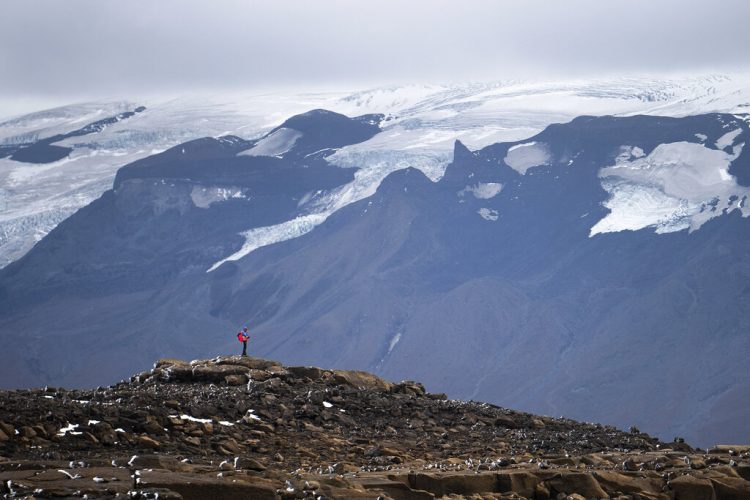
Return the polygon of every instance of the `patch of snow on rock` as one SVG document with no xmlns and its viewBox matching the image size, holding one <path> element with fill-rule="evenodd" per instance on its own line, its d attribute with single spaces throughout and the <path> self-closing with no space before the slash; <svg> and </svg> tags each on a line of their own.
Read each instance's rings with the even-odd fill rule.
<svg viewBox="0 0 750 500">
<path fill-rule="evenodd" d="M 486 208 L 481 208 L 476 212 L 484 219 L 490 221 L 494 221 L 498 220 L 499 216 L 499 211 Z"/>
<path fill-rule="evenodd" d="M 213 421 L 210 419 L 202 419 L 190 416 L 191 415 L 184 414 L 180 416 L 180 419 L 200 423 L 210 423 Z"/>
<path fill-rule="evenodd" d="M 630 161 L 634 159 L 643 157 L 645 155 L 644 151 L 640 147 L 626 146 L 621 146 L 619 149 L 619 153 L 615 159 L 615 163 L 618 164 L 625 162 Z"/>
<path fill-rule="evenodd" d="M 457 193 L 460 197 L 467 193 L 471 193 L 476 199 L 491 199 L 501 192 L 503 185 L 502 183 L 478 183 L 471 186 L 467 186 Z"/>
<path fill-rule="evenodd" d="M 69 434 L 74 435 L 80 435 L 83 433 L 81 432 L 74 431 L 79 427 L 79 424 L 68 424 L 67 426 L 63 427 L 58 431 L 57 436 L 61 436 L 60 437 L 64 436 L 69 433 Z"/>
<path fill-rule="evenodd" d="M 509 148 L 503 161 L 513 169 L 524 175 L 528 169 L 538 166 L 547 165 L 551 162 L 551 156 L 547 147 L 544 143 L 530 142 L 529 143 L 519 144 Z"/>
<path fill-rule="evenodd" d="M 208 208 L 214 203 L 225 201 L 232 199 L 247 199 L 246 189 L 236 187 L 202 186 L 193 186 L 191 193 L 191 198 L 195 206 L 199 208 Z"/>
<path fill-rule="evenodd" d="M 297 141 L 303 134 L 297 130 L 286 128 L 280 128 L 258 141 L 252 148 L 238 153 L 238 155 L 257 156 L 278 156 L 282 155 L 291 149 Z"/>
<path fill-rule="evenodd" d="M 599 221 L 591 228 L 590 235 L 627 230 L 637 230 L 653 226 L 656 233 L 666 233 L 688 229 L 692 231 L 699 229 L 706 221 L 737 209 L 746 217 L 750 215 L 750 208 L 742 201 L 750 197 L 750 188 L 740 186 L 729 172 L 730 163 L 738 157 L 742 147 L 735 147 L 732 154 L 708 148 L 701 144 L 678 142 L 658 145 L 648 156 L 618 163 L 600 170 L 601 186 L 611 195 L 603 205 L 610 210 L 609 214 Z"/>
<path fill-rule="evenodd" d="M 722 149 L 732 145 L 739 134 L 741 134 L 742 130 L 743 129 L 739 128 L 738 129 L 728 132 L 723 135 L 717 140 L 715 144 L 717 148 Z"/>
</svg>

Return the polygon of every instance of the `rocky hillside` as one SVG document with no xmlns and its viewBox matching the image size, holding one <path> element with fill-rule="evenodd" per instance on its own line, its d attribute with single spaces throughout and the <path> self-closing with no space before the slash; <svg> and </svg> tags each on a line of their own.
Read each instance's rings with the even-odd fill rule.
<svg viewBox="0 0 750 500">
<path fill-rule="evenodd" d="M 225 357 L 199 361 L 160 360 L 152 369 L 110 387 L 84 391 L 53 388 L 0 392 L 0 491 L 5 497 L 64 498 L 227 498 L 565 498 L 623 497 L 632 498 L 750 498 L 750 447 L 717 447 L 707 452 L 680 442 L 664 443 L 633 428 L 627 433 L 608 426 L 516 412 L 484 403 L 448 400 L 443 394 L 428 394 L 419 382 L 392 383 L 364 372 L 329 370 L 310 367 L 285 367 L 278 363 L 254 358 Z"/>
</svg>

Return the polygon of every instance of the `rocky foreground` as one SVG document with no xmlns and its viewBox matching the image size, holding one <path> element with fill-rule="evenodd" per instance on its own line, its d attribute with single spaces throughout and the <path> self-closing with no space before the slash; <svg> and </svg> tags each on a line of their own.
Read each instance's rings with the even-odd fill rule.
<svg viewBox="0 0 750 500">
<path fill-rule="evenodd" d="M 251 358 L 230 357 L 190 362 L 161 359 L 152 370 L 110 387 L 83 391 L 52 388 L 0 392 L 0 493 L 5 498 L 157 498 L 161 499 L 412 498 L 676 498 L 695 499 L 750 498 L 750 446 L 720 446 L 706 452 L 679 441 L 667 444 L 634 429 L 626 433 L 611 427 L 517 412 L 482 403 L 453 401 L 440 394 L 428 394 L 419 382 L 392 383 L 363 372 L 326 370 L 310 367 L 285 367 L 275 362 Z"/>
</svg>

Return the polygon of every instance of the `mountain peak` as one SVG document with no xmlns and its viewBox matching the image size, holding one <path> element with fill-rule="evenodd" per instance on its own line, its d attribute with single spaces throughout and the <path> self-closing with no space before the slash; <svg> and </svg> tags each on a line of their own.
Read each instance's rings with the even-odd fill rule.
<svg viewBox="0 0 750 500">
<path fill-rule="evenodd" d="M 454 141 L 453 161 L 455 162 L 470 159 L 468 158 L 473 157 L 473 153 L 458 139 Z"/>
</svg>

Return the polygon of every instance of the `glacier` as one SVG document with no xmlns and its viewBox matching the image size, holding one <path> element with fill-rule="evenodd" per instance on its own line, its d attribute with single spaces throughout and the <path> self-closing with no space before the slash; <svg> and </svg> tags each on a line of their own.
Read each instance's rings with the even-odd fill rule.
<svg viewBox="0 0 750 500">
<path fill-rule="evenodd" d="M 734 176 L 729 173 L 730 163 L 741 154 L 744 143 L 734 145 L 732 153 L 708 148 L 701 144 L 680 142 L 658 145 L 648 156 L 641 156 L 603 168 L 599 173 L 603 187 L 611 196 L 604 204 L 611 212 L 591 228 L 590 235 L 627 230 L 638 230 L 652 226 L 658 234 L 686 230 L 695 231 L 712 218 L 738 210 L 745 217 L 750 216 L 750 209 L 746 201 L 750 195 L 750 188 L 738 184 Z M 725 134 L 718 142 L 727 142 L 727 148 L 731 143 Z M 739 135 L 732 132 L 732 140 Z"/>
<path fill-rule="evenodd" d="M 0 268 L 17 259 L 60 222 L 110 188 L 117 168 L 195 138 L 234 135 L 247 139 L 259 139 L 290 116 L 320 107 L 352 116 L 368 113 L 383 113 L 382 132 L 367 141 L 338 149 L 326 159 L 338 167 L 360 169 L 351 185 L 312 200 L 305 220 L 289 224 L 306 228 L 335 210 L 372 193 L 389 172 L 415 166 L 434 181 L 439 180 L 452 157 L 453 142 L 458 139 L 473 150 L 498 142 L 523 141 L 553 123 L 565 122 L 581 115 L 604 115 L 627 116 L 639 114 L 679 116 L 710 112 L 746 113 L 750 105 L 750 75 L 739 74 L 556 81 L 508 81 L 434 85 L 403 85 L 360 90 L 248 92 L 184 95 L 178 98 L 146 97 L 75 104 L 0 120 L 0 145 L 17 145 L 67 132 L 141 104 L 147 109 L 132 118 L 109 125 L 97 133 L 65 139 L 54 145 L 74 148 L 68 158 L 50 164 L 34 165 L 0 157 Z M 280 154 L 293 143 L 292 136 L 274 138 L 278 143 L 248 154 Z M 514 156 L 511 151 L 510 164 L 525 172 L 529 162 L 544 162 L 543 152 L 534 149 L 536 157 L 515 163 Z M 615 200 L 625 199 L 630 186 L 609 182 Z M 257 241 L 274 242 L 273 233 L 284 239 L 289 232 L 286 226 L 269 231 Z M 644 201 L 612 202 L 613 206 L 643 206 Z M 731 144 L 735 136 L 728 135 L 717 144 Z M 613 222 L 613 218 L 596 227 L 598 231 Z M 258 233 L 248 233 L 250 238 L 258 238 Z M 635 222 L 622 227 L 636 227 Z"/>
</svg>

